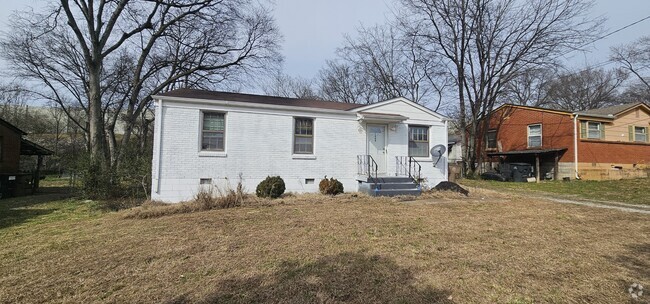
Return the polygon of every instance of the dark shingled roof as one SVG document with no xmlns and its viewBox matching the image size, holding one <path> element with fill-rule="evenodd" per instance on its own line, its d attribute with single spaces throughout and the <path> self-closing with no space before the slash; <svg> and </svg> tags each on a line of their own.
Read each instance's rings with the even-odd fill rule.
<svg viewBox="0 0 650 304">
<path fill-rule="evenodd" d="M 553 149 L 531 150 L 506 151 L 504 152 L 490 152 L 486 154 L 489 156 L 501 156 L 514 155 L 535 154 L 542 154 L 556 152 L 562 152 L 568 150 L 568 148 L 553 148 Z"/>
<path fill-rule="evenodd" d="M 641 102 L 635 102 L 637 103 L 632 103 L 613 106 L 603 108 L 587 110 L 588 111 L 581 112 L 581 114 L 594 115 L 616 115 L 627 110 L 643 104 L 645 104 Z"/>
<path fill-rule="evenodd" d="M 212 91 L 192 89 L 187 89 L 183 88 L 170 91 L 159 95 L 160 96 L 185 98 L 242 102 L 261 104 L 287 106 L 315 108 L 346 111 L 365 106 L 362 104 L 355 104 L 338 102 L 307 99 L 292 98 L 269 96 L 248 94 Z"/>
<path fill-rule="evenodd" d="M 24 139 L 21 140 L 21 145 L 20 154 L 23 155 L 52 155 L 55 153 L 54 152 L 48 149 L 28 140 Z"/>
</svg>

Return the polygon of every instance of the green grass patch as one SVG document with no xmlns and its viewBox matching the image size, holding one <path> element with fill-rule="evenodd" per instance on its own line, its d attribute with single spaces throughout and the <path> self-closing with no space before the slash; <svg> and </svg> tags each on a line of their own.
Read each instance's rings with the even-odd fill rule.
<svg viewBox="0 0 650 304">
<path fill-rule="evenodd" d="M 522 183 L 476 180 L 462 180 L 461 183 L 468 186 L 496 190 L 505 190 L 524 194 L 531 191 L 569 196 L 578 198 L 617 202 L 646 205 L 650 205 L 650 196 L 648 192 L 650 189 L 650 179 L 647 178 L 643 179 L 612 180 L 606 181 L 572 181 L 568 182 L 558 181 L 546 181 L 538 183 Z"/>
<path fill-rule="evenodd" d="M 51 223 L 59 221 L 72 221 L 92 217 L 96 217 L 102 213 L 99 203 L 94 201 L 82 201 L 77 199 L 65 198 L 65 195 L 59 194 L 46 194 L 42 195 L 29 196 L 14 198 L 0 200 L 0 233 L 7 229 L 18 226 L 25 227 L 35 225 Z"/>
<path fill-rule="evenodd" d="M 72 180 L 68 177 L 61 177 L 50 175 L 52 176 L 46 176 L 45 179 L 41 180 L 39 185 L 43 188 L 50 187 L 69 187 Z"/>
</svg>

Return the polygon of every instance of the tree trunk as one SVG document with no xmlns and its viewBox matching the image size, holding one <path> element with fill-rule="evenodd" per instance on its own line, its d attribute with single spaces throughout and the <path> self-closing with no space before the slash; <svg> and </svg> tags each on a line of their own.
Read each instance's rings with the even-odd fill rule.
<svg viewBox="0 0 650 304">
<path fill-rule="evenodd" d="M 458 74 L 457 83 L 458 87 L 459 101 L 460 110 L 459 125 L 461 135 L 461 139 L 462 145 L 465 149 L 461 151 L 463 155 L 462 160 L 463 171 L 466 176 L 469 171 L 469 165 L 468 161 L 470 156 L 469 141 L 467 126 L 466 113 L 465 105 L 464 88 L 462 82 L 464 78 L 464 70 L 462 66 L 457 67 Z"/>
<path fill-rule="evenodd" d="M 117 156 L 118 156 L 117 143 L 114 130 L 115 130 L 115 126 L 109 126 L 106 130 L 106 138 L 108 145 L 108 150 L 111 168 L 117 169 L 117 165 L 118 161 Z"/>
<path fill-rule="evenodd" d="M 94 65 L 89 71 L 89 82 L 88 86 L 89 104 L 89 115 L 88 119 L 89 123 L 89 134 L 90 158 L 91 162 L 100 164 L 106 169 L 105 144 L 104 146 L 105 139 L 103 135 L 104 133 L 104 124 L 102 112 L 101 97 L 100 91 L 101 89 L 100 79 L 101 67 L 98 65 Z"/>
</svg>

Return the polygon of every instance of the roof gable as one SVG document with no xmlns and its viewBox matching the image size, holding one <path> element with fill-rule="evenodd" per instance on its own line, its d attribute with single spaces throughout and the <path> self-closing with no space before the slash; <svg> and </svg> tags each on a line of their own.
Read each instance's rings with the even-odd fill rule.
<svg viewBox="0 0 650 304">
<path fill-rule="evenodd" d="M 366 112 L 370 110 L 375 110 L 378 108 L 392 104 L 400 102 L 407 104 L 409 106 L 419 110 L 435 117 L 443 121 L 450 119 L 428 108 L 414 102 L 408 99 L 401 97 L 392 99 L 364 106 L 350 110 L 353 112 Z"/>
</svg>

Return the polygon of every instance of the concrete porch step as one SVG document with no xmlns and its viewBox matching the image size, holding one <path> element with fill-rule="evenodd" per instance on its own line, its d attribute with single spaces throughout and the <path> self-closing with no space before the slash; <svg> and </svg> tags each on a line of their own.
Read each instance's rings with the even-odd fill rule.
<svg viewBox="0 0 650 304">
<path fill-rule="evenodd" d="M 386 190 L 382 189 L 380 190 L 371 191 L 370 195 L 373 196 L 396 196 L 403 195 L 418 196 L 422 193 L 420 189 L 402 189 L 394 190 L 396 189 Z"/>
<path fill-rule="evenodd" d="M 412 183 L 413 181 L 411 178 L 407 177 L 403 177 L 383 176 L 385 177 L 380 176 L 376 178 L 367 178 L 364 182 L 375 183 L 373 182 L 380 183 Z"/>
<path fill-rule="evenodd" d="M 373 196 L 387 196 L 410 195 L 417 196 L 421 194 L 421 189 L 411 178 L 400 176 L 381 176 L 376 178 L 372 177 L 364 177 L 363 179 L 359 179 L 360 184 L 359 191 L 367 193 Z"/>
<path fill-rule="evenodd" d="M 415 183 L 411 182 L 406 182 L 408 183 L 379 183 L 377 184 L 379 189 L 382 190 L 402 190 L 417 189 L 418 187 Z"/>
</svg>

